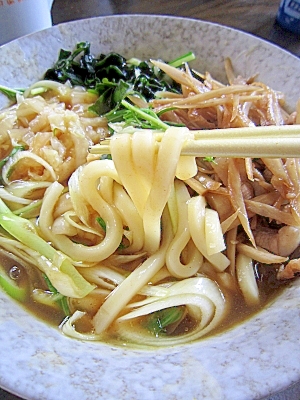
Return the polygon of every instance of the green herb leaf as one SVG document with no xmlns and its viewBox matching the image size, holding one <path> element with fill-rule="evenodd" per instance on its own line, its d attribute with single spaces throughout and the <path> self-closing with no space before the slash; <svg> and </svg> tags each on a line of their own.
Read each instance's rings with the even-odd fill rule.
<svg viewBox="0 0 300 400">
<path fill-rule="evenodd" d="M 207 156 L 202 159 L 205 161 L 215 163 L 215 157 L 211 156 Z"/>
<path fill-rule="evenodd" d="M 134 125 L 134 120 L 138 126 L 145 127 L 153 129 L 161 129 L 166 130 L 169 126 L 169 125 L 160 120 L 153 110 L 149 109 L 142 109 L 135 106 L 124 100 L 121 103 L 124 107 L 131 111 L 131 114 L 124 114 L 124 118 L 127 123 L 131 120 Z"/>
</svg>

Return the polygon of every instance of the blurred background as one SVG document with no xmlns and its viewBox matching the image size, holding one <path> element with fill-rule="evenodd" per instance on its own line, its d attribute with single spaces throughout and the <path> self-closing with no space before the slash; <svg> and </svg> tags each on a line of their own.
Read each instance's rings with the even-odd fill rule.
<svg viewBox="0 0 300 400">
<path fill-rule="evenodd" d="M 164 14 L 194 18 L 205 20 L 236 28 L 256 35 L 266 39 L 282 47 L 287 49 L 298 56 L 300 55 L 300 36 L 294 34 L 282 28 L 276 21 L 276 15 L 280 4 L 280 0 L 242 0 L 238 1 L 210 0 L 150 0 L 54 0 L 52 11 L 53 24 L 56 24 L 67 21 L 103 15 L 122 14 Z"/>
</svg>

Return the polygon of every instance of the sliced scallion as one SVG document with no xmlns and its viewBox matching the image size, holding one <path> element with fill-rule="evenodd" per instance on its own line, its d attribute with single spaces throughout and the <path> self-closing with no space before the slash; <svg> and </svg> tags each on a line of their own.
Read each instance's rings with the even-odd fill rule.
<svg viewBox="0 0 300 400">
<path fill-rule="evenodd" d="M 5 292 L 11 297 L 18 301 L 23 302 L 25 301 L 28 295 L 28 287 L 26 286 L 20 285 L 14 280 L 9 277 L 4 268 L 0 264 L 0 285 Z"/>
<path fill-rule="evenodd" d="M 181 320 L 185 312 L 185 307 L 171 307 L 162 310 L 156 311 L 148 316 L 146 325 L 147 329 L 151 332 L 156 335 L 167 334 L 167 328 L 171 325 Z"/>
<path fill-rule="evenodd" d="M 184 55 L 179 57 L 172 61 L 168 63 L 169 65 L 174 67 L 176 68 L 180 66 L 185 63 L 191 62 L 192 61 L 196 58 L 194 53 L 193 52 L 189 52 Z"/>
</svg>

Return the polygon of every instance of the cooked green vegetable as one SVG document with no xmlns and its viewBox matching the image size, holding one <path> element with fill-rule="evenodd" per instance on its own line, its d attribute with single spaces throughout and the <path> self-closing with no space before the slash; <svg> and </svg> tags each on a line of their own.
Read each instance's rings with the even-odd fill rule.
<svg viewBox="0 0 300 400">
<path fill-rule="evenodd" d="M 10 154 L 6 157 L 0 161 L 0 171 L 6 163 L 10 158 L 11 157 L 19 151 L 21 151 L 25 149 L 25 147 L 23 146 L 15 146 L 12 150 Z"/>
<path fill-rule="evenodd" d="M 106 231 L 106 224 L 103 218 L 99 217 L 97 217 L 96 220 L 103 230 L 105 233 Z M 118 248 L 119 250 L 127 248 L 127 246 L 122 242 L 121 242 Z M 123 234 L 123 238 L 124 240 L 124 236 Z"/>
<path fill-rule="evenodd" d="M 154 98 L 156 91 L 165 90 L 177 91 L 179 87 L 175 82 L 168 83 L 164 79 L 164 73 L 156 69 L 154 69 L 150 62 L 137 60 L 133 63 L 128 62 L 124 57 L 119 54 L 112 52 L 106 55 L 102 54 L 96 57 L 91 53 L 90 44 L 87 42 L 79 42 L 73 52 L 64 50 L 61 50 L 57 61 L 53 67 L 47 70 L 44 77 L 48 79 L 64 83 L 68 81 L 73 85 L 80 85 L 90 89 L 94 89 L 101 95 L 108 91 L 110 95 L 106 94 L 106 97 L 118 101 L 119 92 L 124 90 L 119 88 L 119 83 L 122 87 L 126 81 L 127 90 L 130 86 L 133 91 L 137 92 L 147 99 Z M 191 53 L 189 53 L 189 58 L 191 57 Z"/>
<path fill-rule="evenodd" d="M 28 295 L 28 287 L 25 285 L 19 285 L 18 282 L 13 279 L 9 277 L 4 268 L 0 265 L 0 285 L 7 294 L 16 300 L 21 301 L 21 302 L 25 301 Z"/>
<path fill-rule="evenodd" d="M 9 99 L 13 101 L 17 100 L 16 99 L 17 94 L 22 94 L 24 90 L 18 89 L 14 89 L 1 85 L 0 86 L 0 93 L 2 93 Z"/>
<path fill-rule="evenodd" d="M 68 303 L 67 297 L 58 292 L 57 290 L 52 284 L 49 278 L 44 273 L 44 278 L 47 285 L 55 301 L 59 306 L 67 317 L 68 316 L 71 314 L 70 311 Z"/>
<path fill-rule="evenodd" d="M 171 307 L 154 312 L 147 317 L 147 321 L 146 326 L 148 330 L 157 336 L 163 334 L 168 334 L 168 329 L 172 324 L 180 323 L 185 313 L 185 307 Z"/>
<path fill-rule="evenodd" d="M 188 52 L 188 53 L 182 56 L 181 56 L 170 62 L 169 61 L 169 65 L 174 67 L 176 68 L 182 65 L 182 64 L 190 62 L 194 60 L 195 58 L 195 56 L 193 52 Z"/>
<path fill-rule="evenodd" d="M 161 129 L 166 130 L 169 126 L 169 125 L 160 120 L 156 114 L 150 109 L 142 109 L 135 106 L 124 100 L 120 103 L 131 112 L 124 115 L 124 120 L 130 125 L 134 126 L 138 126 L 142 128 L 157 129 Z"/>
<path fill-rule="evenodd" d="M 128 60 L 118 53 L 101 54 L 97 57 L 91 53 L 91 47 L 89 42 L 79 42 L 73 52 L 61 49 L 57 60 L 53 67 L 47 70 L 44 76 L 44 80 L 50 80 L 62 83 L 70 82 L 74 86 L 78 85 L 84 87 L 90 92 L 99 95 L 99 99 L 88 109 L 98 115 L 107 117 L 108 122 L 112 123 L 124 121 L 129 125 L 140 128 L 161 129 L 167 129 L 168 125 L 160 120 L 158 115 L 149 108 L 142 109 L 133 105 L 126 100 L 130 96 L 139 97 L 145 103 L 155 98 L 158 92 L 167 91 L 180 93 L 180 85 L 149 61 L 144 61 L 134 58 Z M 188 53 L 168 63 L 174 67 L 179 67 L 183 64 L 194 60 L 195 56 L 192 52 Z M 0 85 L 0 91 L 12 100 L 16 100 L 17 93 L 21 94 L 25 90 L 15 90 Z M 48 89 L 44 87 L 36 87 L 31 90 L 30 94 L 34 96 L 42 93 Z"/>
<path fill-rule="evenodd" d="M 105 233 L 106 231 L 106 224 L 103 218 L 99 217 L 97 217 L 96 220 L 103 230 Z"/>
<path fill-rule="evenodd" d="M 164 91 L 180 92 L 180 85 L 165 75 L 165 73 L 152 65 L 150 61 L 143 61 L 133 58 L 127 61 L 124 57 L 119 54 L 113 52 L 106 55 L 101 54 L 98 58 L 91 54 L 90 44 L 87 42 L 79 42 L 74 51 L 61 50 L 57 61 L 53 67 L 47 70 L 44 78 L 64 83 L 68 81 L 73 85 L 77 85 L 84 86 L 88 91 L 98 94 L 100 98 L 88 109 L 98 115 L 105 115 L 109 122 L 115 122 L 126 121 L 142 128 L 161 128 L 158 117 L 149 108 L 149 111 L 144 109 L 142 115 L 137 113 L 138 107 L 134 107 L 130 109 L 128 102 L 124 103 L 126 98 L 131 95 L 142 99 L 146 102 L 155 98 L 157 92 Z M 178 67 L 184 63 L 195 59 L 194 53 L 190 52 L 185 55 L 180 57 L 175 60 L 170 62 L 170 65 Z M 152 117 L 157 121 L 153 124 Z M 148 118 L 146 114 L 151 115 Z M 160 121 L 161 124 L 166 125 Z"/>
<path fill-rule="evenodd" d="M 72 264 L 68 258 L 56 250 L 48 243 L 36 234 L 34 225 L 27 219 L 17 216 L 6 206 L 4 202 L 0 198 L 0 224 L 5 231 L 29 248 L 37 252 L 40 257 L 39 264 L 44 272 L 55 286 L 59 292 L 67 296 L 74 297 L 83 297 L 89 293 L 94 289 L 94 286 L 85 280 Z"/>
<path fill-rule="evenodd" d="M 215 157 L 211 156 L 207 156 L 206 158 L 205 156 L 203 160 L 209 162 L 215 162 Z"/>
<path fill-rule="evenodd" d="M 40 200 L 34 200 L 29 204 L 25 206 L 13 211 L 14 214 L 24 218 L 31 218 L 38 217 L 42 203 L 42 202 L 41 198 Z"/>
</svg>

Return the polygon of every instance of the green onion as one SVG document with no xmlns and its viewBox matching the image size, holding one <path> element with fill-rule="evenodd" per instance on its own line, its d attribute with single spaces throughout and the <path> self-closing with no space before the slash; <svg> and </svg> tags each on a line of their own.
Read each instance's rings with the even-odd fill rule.
<svg viewBox="0 0 300 400">
<path fill-rule="evenodd" d="M 16 98 L 17 94 L 21 94 L 25 91 L 21 90 L 18 90 L 12 89 L 8 87 L 1 85 L 0 86 L 0 93 L 3 93 L 9 100 L 16 101 Z"/>
<path fill-rule="evenodd" d="M 26 286 L 19 286 L 17 282 L 9 277 L 2 266 L 0 264 L 0 285 L 5 292 L 11 297 L 18 301 L 23 302 L 25 301 L 28 295 L 28 287 Z"/>
<path fill-rule="evenodd" d="M 146 326 L 149 331 L 157 336 L 163 334 L 167 334 L 167 327 L 181 320 L 185 312 L 185 307 L 171 307 L 161 310 L 160 310 L 150 314 L 147 320 Z"/>
<path fill-rule="evenodd" d="M 188 52 L 188 53 L 180 57 L 179 57 L 172 61 L 168 63 L 169 65 L 174 67 L 176 68 L 185 63 L 187 63 L 196 59 L 195 54 L 192 52 Z"/>
<path fill-rule="evenodd" d="M 41 198 L 40 200 L 34 200 L 29 204 L 25 206 L 13 211 L 14 214 L 24 218 L 30 218 L 37 217 L 39 214 L 42 203 L 42 202 Z"/>
<path fill-rule="evenodd" d="M 129 58 L 131 59 L 127 60 L 127 64 L 137 66 L 139 66 L 141 62 L 141 60 L 137 58 L 132 57 L 134 58 Z"/>
<path fill-rule="evenodd" d="M 105 233 L 106 231 L 106 224 L 102 217 L 97 217 L 96 220 L 104 231 Z M 129 246 L 127 246 L 123 243 L 121 242 L 118 248 L 120 250 L 127 248 Z M 123 237 L 124 239 L 124 234 Z M 128 228 L 127 229 L 128 231 Z"/>
<path fill-rule="evenodd" d="M 94 285 L 92 285 L 81 276 L 69 259 L 59 252 L 37 234 L 34 225 L 27 219 L 14 215 L 12 211 L 11 211 L 0 198 L 0 224 L 3 229 L 26 246 L 37 252 L 44 261 L 43 263 L 44 271 L 49 277 L 53 277 L 52 281 L 56 287 L 61 287 L 60 292 L 70 297 L 83 297 L 89 293 L 94 289 Z"/>
<path fill-rule="evenodd" d="M 25 150 L 25 147 L 23 146 L 15 146 L 12 150 L 10 154 L 7 157 L 0 161 L 0 169 L 3 168 L 3 167 L 9 159 L 11 157 L 17 153 L 17 152 Z"/>
<path fill-rule="evenodd" d="M 96 220 L 101 227 L 104 231 L 105 233 L 106 231 L 106 224 L 104 220 L 102 219 L 104 218 L 98 217 L 97 216 Z"/>
<path fill-rule="evenodd" d="M 30 93 L 31 93 L 32 96 L 34 96 L 47 92 L 48 88 L 44 87 L 36 87 L 38 88 L 33 88 Z"/>
<path fill-rule="evenodd" d="M 57 290 L 52 284 L 50 280 L 45 273 L 44 276 L 43 274 L 46 283 L 49 289 L 54 296 L 55 301 L 60 307 L 66 316 L 68 316 L 71 314 L 70 311 L 68 303 L 67 297 L 58 292 Z"/>
</svg>

